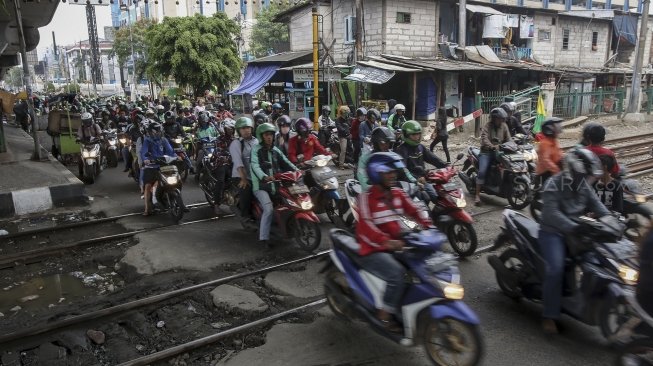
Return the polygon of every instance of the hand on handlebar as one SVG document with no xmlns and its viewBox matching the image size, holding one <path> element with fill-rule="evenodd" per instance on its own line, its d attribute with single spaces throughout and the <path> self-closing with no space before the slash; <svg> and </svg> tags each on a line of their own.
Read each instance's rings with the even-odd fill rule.
<svg viewBox="0 0 653 366">
<path fill-rule="evenodd" d="M 262 179 L 264 183 L 269 183 L 275 180 L 274 179 L 272 176 L 266 176 Z"/>
<path fill-rule="evenodd" d="M 390 239 L 385 242 L 384 245 L 387 248 L 394 251 L 398 251 L 403 249 L 405 244 L 404 243 L 402 240 L 396 240 Z"/>
</svg>

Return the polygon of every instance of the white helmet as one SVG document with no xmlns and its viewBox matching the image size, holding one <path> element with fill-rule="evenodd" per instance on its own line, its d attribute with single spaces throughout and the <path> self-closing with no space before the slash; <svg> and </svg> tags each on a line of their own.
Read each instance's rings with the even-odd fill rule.
<svg viewBox="0 0 653 366">
<path fill-rule="evenodd" d="M 405 111 L 406 109 L 404 105 L 402 104 L 399 104 L 395 105 L 395 110 L 400 110 Z"/>
<path fill-rule="evenodd" d="M 165 109 L 163 105 L 157 105 L 156 108 L 158 111 L 161 111 Z"/>
<path fill-rule="evenodd" d="M 223 127 L 234 129 L 236 124 L 235 120 L 228 118 L 223 121 Z"/>
</svg>

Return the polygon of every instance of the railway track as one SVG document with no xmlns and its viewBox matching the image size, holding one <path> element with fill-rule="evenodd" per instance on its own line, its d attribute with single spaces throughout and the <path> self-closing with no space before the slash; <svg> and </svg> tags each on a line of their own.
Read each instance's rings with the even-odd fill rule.
<svg viewBox="0 0 653 366">
<path fill-rule="evenodd" d="M 635 144 L 630 144 L 621 146 L 617 146 L 616 149 L 627 148 L 633 148 L 636 146 L 640 146 L 640 147 L 649 145 L 653 147 L 653 133 L 647 133 L 641 134 L 628 136 L 607 140 L 603 143 L 606 147 L 610 147 L 614 150 L 616 148 L 611 146 L 627 142 L 631 142 L 644 139 L 649 139 L 646 141 L 639 142 Z M 566 151 L 576 146 L 576 144 L 571 145 L 562 147 L 563 150 Z"/>
</svg>

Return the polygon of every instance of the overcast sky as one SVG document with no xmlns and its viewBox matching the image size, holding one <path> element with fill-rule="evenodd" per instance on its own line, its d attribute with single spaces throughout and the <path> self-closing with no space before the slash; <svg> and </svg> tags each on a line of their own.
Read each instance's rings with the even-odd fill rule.
<svg viewBox="0 0 653 366">
<path fill-rule="evenodd" d="M 39 29 L 40 35 L 40 41 L 37 47 L 40 60 L 45 53 L 46 49 L 52 46 L 52 32 L 55 32 L 56 41 L 59 46 L 72 44 L 80 41 L 88 39 L 88 33 L 86 19 L 85 5 L 71 5 L 67 2 L 65 3 L 60 3 L 50 24 Z M 96 20 L 98 28 L 98 36 L 103 39 L 104 33 L 104 26 L 111 26 L 111 13 L 110 6 L 96 6 Z"/>
</svg>

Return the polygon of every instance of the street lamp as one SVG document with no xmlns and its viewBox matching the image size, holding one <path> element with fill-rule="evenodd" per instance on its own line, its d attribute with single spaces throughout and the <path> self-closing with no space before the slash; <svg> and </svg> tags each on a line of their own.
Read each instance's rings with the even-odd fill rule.
<svg viewBox="0 0 653 366">
<path fill-rule="evenodd" d="M 131 51 L 132 71 L 132 76 L 130 84 L 130 97 L 131 101 L 136 101 L 135 94 L 135 61 L 134 56 L 133 39 L 131 23 L 131 10 L 130 12 L 131 4 L 131 0 L 129 6 L 125 3 L 121 3 L 120 8 L 121 11 L 127 11 L 128 17 L 127 21 L 129 30 L 130 40 Z"/>
</svg>

